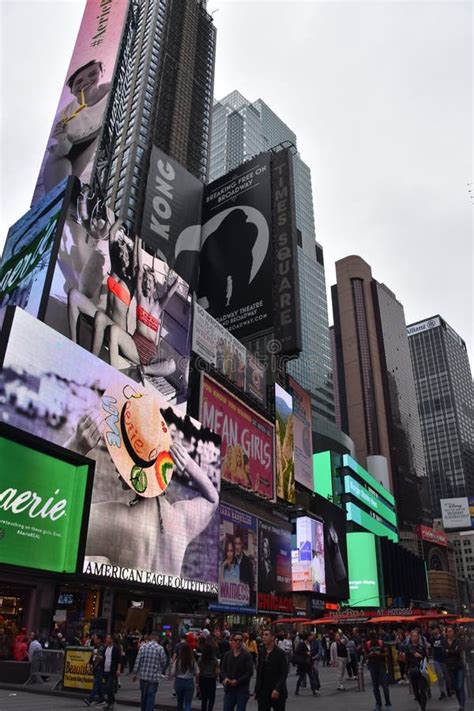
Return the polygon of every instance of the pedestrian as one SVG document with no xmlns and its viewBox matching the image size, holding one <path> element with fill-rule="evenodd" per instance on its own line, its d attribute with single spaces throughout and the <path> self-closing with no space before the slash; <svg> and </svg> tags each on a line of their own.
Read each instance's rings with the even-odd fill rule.
<svg viewBox="0 0 474 711">
<path fill-rule="evenodd" d="M 250 681 L 254 672 L 254 667 L 252 658 L 249 652 L 243 648 L 243 635 L 240 633 L 234 633 L 232 641 L 232 648 L 224 657 L 221 664 L 220 676 L 224 686 L 224 711 L 245 711 L 250 694 L 249 689 Z"/>
<path fill-rule="evenodd" d="M 295 695 L 299 695 L 300 687 L 305 685 L 306 677 L 308 675 L 313 695 L 317 695 L 317 691 L 315 687 L 312 663 L 312 652 L 311 645 L 313 637 L 307 633 L 303 633 L 301 636 L 301 640 L 296 648 L 294 657 L 297 667 L 298 678 L 296 684 Z"/>
<path fill-rule="evenodd" d="M 210 640 L 206 640 L 201 656 L 198 662 L 199 671 L 198 684 L 201 701 L 201 711 L 213 711 L 215 701 L 217 680 L 219 673 L 219 663 L 216 654 L 216 645 Z"/>
<path fill-rule="evenodd" d="M 157 631 L 152 631 L 149 641 L 140 646 L 133 669 L 133 681 L 140 680 L 141 703 L 141 711 L 153 711 L 155 703 L 155 699 L 158 688 L 160 676 L 164 673 L 167 664 L 167 660 L 165 652 L 163 648 L 158 642 L 159 635 Z"/>
<path fill-rule="evenodd" d="M 34 632 L 30 633 L 28 649 L 28 659 L 30 663 L 33 661 L 33 657 L 35 653 L 43 650 L 41 643 L 38 641 L 37 636 Z"/>
<path fill-rule="evenodd" d="M 104 700 L 103 687 L 104 666 L 105 654 L 105 648 L 103 638 L 97 634 L 94 634 L 92 639 L 93 641 L 93 647 L 90 659 L 90 663 L 92 667 L 93 675 L 93 685 L 90 695 L 84 699 L 85 705 L 90 706 L 95 702 L 97 704 L 102 704 Z"/>
<path fill-rule="evenodd" d="M 365 648 L 367 660 L 367 665 L 370 673 L 375 701 L 376 702 L 375 711 L 381 711 L 382 705 L 382 701 L 380 691 L 380 686 L 382 686 L 386 709 L 390 708 L 391 706 L 388 682 L 388 676 L 386 668 L 387 650 L 384 641 L 378 638 L 374 628 L 369 633 L 369 638 L 366 643 Z"/>
<path fill-rule="evenodd" d="M 258 650 L 255 634 L 251 633 L 246 644 L 248 650 L 252 657 L 255 667 L 257 666 Z"/>
<path fill-rule="evenodd" d="M 278 646 L 285 652 L 288 668 L 288 673 L 290 673 L 290 667 L 291 661 L 293 654 L 293 643 L 291 637 L 291 633 L 288 632 L 285 637 L 285 638 L 279 641 Z"/>
<path fill-rule="evenodd" d="M 432 628 L 431 641 L 430 639 L 433 660 L 433 664 L 438 680 L 439 689 L 440 693 L 439 700 L 446 698 L 447 694 L 446 684 L 447 670 L 444 663 L 444 654 L 443 645 L 445 638 L 441 633 L 440 628 L 436 625 Z"/>
<path fill-rule="evenodd" d="M 344 676 L 348 659 L 347 649 L 340 632 L 337 632 L 331 645 L 330 652 L 331 664 L 337 669 L 338 675 L 338 690 L 344 690 L 345 688 L 343 684 Z"/>
<path fill-rule="evenodd" d="M 453 627 L 450 626 L 446 628 L 446 636 L 442 644 L 444 660 L 447 670 L 450 682 L 450 688 L 455 691 L 459 706 L 459 711 L 464 711 L 465 703 L 465 691 L 464 687 L 465 675 L 465 669 L 462 654 L 462 646 L 454 631 Z"/>
<path fill-rule="evenodd" d="M 402 629 L 399 629 L 396 635 L 395 640 L 395 646 L 397 653 L 397 659 L 399 666 L 401 679 L 398 682 L 399 685 L 404 685 L 409 683 L 406 677 L 406 642 L 405 635 Z"/>
<path fill-rule="evenodd" d="M 427 681 L 421 670 L 422 661 L 427 657 L 426 647 L 421 638 L 418 630 L 412 630 L 409 642 L 406 648 L 407 665 L 409 678 L 415 698 L 419 704 L 421 711 L 425 711 L 427 699 Z"/>
<path fill-rule="evenodd" d="M 120 646 L 110 634 L 106 636 L 106 645 L 104 655 L 104 695 L 107 695 L 106 709 L 112 709 L 115 701 L 115 696 L 117 687 L 118 677 L 120 673 L 120 668 L 122 652 Z"/>
<path fill-rule="evenodd" d="M 15 638 L 13 649 L 13 659 L 16 661 L 28 661 L 28 646 L 25 632 L 23 629 Z"/>
<path fill-rule="evenodd" d="M 285 711 L 286 700 L 288 695 L 286 682 L 288 671 L 287 659 L 284 651 L 275 644 L 275 636 L 271 629 L 268 628 L 263 630 L 262 637 L 264 648 L 258 659 L 255 692 L 255 698 L 258 704 L 258 711 Z"/>
<path fill-rule="evenodd" d="M 181 646 L 171 669 L 171 676 L 174 677 L 174 686 L 176 694 L 177 704 L 178 711 L 191 711 L 192 702 L 195 686 L 195 679 L 199 673 L 199 670 L 191 647 L 187 642 Z"/>
</svg>

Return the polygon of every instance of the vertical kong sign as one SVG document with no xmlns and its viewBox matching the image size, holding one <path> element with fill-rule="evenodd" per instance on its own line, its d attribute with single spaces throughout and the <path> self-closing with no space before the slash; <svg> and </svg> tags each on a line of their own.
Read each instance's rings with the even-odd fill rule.
<svg viewBox="0 0 474 711">
<path fill-rule="evenodd" d="M 273 262 L 274 270 L 274 334 L 280 345 L 280 353 L 284 355 L 294 355 L 302 350 L 301 333 L 301 319 L 299 305 L 299 284 L 297 250 L 297 237 L 294 190 L 293 165 L 290 148 L 276 152 L 272 157 L 271 169 L 272 185 Z"/>
</svg>

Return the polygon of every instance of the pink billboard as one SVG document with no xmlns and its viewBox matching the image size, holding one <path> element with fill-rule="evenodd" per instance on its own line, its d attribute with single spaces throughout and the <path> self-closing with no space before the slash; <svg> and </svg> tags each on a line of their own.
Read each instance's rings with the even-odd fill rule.
<svg viewBox="0 0 474 711">
<path fill-rule="evenodd" d="M 221 448 L 222 462 L 221 475 L 224 480 L 250 490 L 257 494 L 269 499 L 274 499 L 274 426 L 205 374 L 202 374 L 200 405 L 200 416 L 204 427 L 209 427 L 222 438 Z"/>
<path fill-rule="evenodd" d="M 112 84 L 112 79 L 128 6 L 126 0 L 88 0 L 78 35 L 41 167 L 32 201 L 32 205 L 66 177 L 74 174 L 84 183 L 89 183 L 97 151 L 100 134 Z"/>
</svg>

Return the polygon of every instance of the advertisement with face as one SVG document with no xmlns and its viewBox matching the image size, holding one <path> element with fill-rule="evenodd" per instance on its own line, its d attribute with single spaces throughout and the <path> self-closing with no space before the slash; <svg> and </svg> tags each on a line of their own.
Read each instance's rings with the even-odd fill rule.
<svg viewBox="0 0 474 711">
<path fill-rule="evenodd" d="M 220 438 L 202 427 L 200 423 L 170 407 L 151 386 L 142 387 L 71 341 L 21 310 L 16 309 L 4 358 L 0 387 L 4 401 L 2 417 L 12 425 L 95 460 L 96 465 L 84 566 L 84 573 L 118 580 L 206 592 L 217 592 L 218 505 L 220 482 Z"/>
<path fill-rule="evenodd" d="M 73 175 L 90 184 L 92 170 L 98 148 L 99 138 L 108 101 L 114 69 L 129 3 L 119 0 L 87 0 L 86 6 L 69 67 L 38 178 L 33 198 L 32 205 L 66 177 Z"/>
<path fill-rule="evenodd" d="M 296 520 L 296 549 L 292 551 L 292 589 L 296 592 L 310 591 L 325 594 L 326 590 L 324 539 L 323 523 L 309 517 L 301 517 Z"/>
<path fill-rule="evenodd" d="M 190 286 L 194 291 L 197 287 L 199 266 L 199 254 L 201 234 L 201 216 L 204 185 L 181 165 L 158 148 L 153 145 L 146 188 L 141 235 L 144 242 L 156 255 L 176 271 Z"/>
<path fill-rule="evenodd" d="M 44 292 L 46 279 L 53 249 L 56 241 L 64 198 L 67 187 L 66 178 L 44 197 L 9 229 L 0 265 L 0 309 L 10 305 L 18 305 L 36 317 L 39 313 Z"/>
<path fill-rule="evenodd" d="M 312 439 L 312 427 L 311 398 L 309 394 L 297 381 L 290 377 L 289 384 L 293 398 L 294 432 L 294 450 L 295 480 L 300 484 L 313 491 L 313 462 Z"/>
<path fill-rule="evenodd" d="M 276 383 L 275 391 L 276 429 L 275 433 L 276 451 L 276 493 L 278 497 L 291 503 L 295 502 L 294 456 L 294 430 L 293 401 L 292 396 Z"/>
<path fill-rule="evenodd" d="M 189 286 L 161 260 L 153 257 L 144 250 L 141 240 L 129 234 L 125 224 L 105 205 L 77 182 L 67 213 L 44 321 L 137 382 L 150 384 L 171 404 L 181 405 L 185 410 L 189 370 L 192 308 Z"/>
<path fill-rule="evenodd" d="M 266 378 L 265 369 L 250 352 L 205 310 L 195 301 L 193 307 L 193 327 L 192 350 L 240 389 L 264 404 L 266 399 Z"/>
<path fill-rule="evenodd" d="M 293 609 L 293 603 L 291 595 L 292 588 L 291 567 L 291 532 L 269 523 L 265 521 L 259 520 L 259 544 L 258 579 L 258 611 L 264 611 L 285 612 L 290 613 Z"/>
<path fill-rule="evenodd" d="M 255 517 L 226 504 L 220 504 L 219 509 L 220 514 L 219 545 L 220 554 L 219 563 L 219 605 L 212 607 L 243 613 L 255 613 L 256 609 L 257 559 L 257 521 Z"/>
<path fill-rule="evenodd" d="M 346 515 L 345 510 L 316 495 L 314 499 L 314 511 L 324 522 L 324 550 L 326 593 L 329 597 L 345 601 L 349 596 L 348 563 L 347 558 L 346 531 Z"/>
<path fill-rule="evenodd" d="M 198 293 L 200 304 L 227 329 L 239 339 L 248 336 L 253 336 L 270 328 L 273 323 L 272 261 L 271 230 L 271 198 L 270 153 L 265 153 L 246 163 L 205 187 L 202 221 L 199 288 Z"/>
<path fill-rule="evenodd" d="M 216 432 L 222 439 L 222 478 L 229 482 L 250 490 L 264 498 L 274 499 L 274 477 L 273 468 L 274 446 L 274 427 L 269 421 L 260 416 L 208 376 L 201 374 L 200 418 L 204 426 Z"/>
</svg>

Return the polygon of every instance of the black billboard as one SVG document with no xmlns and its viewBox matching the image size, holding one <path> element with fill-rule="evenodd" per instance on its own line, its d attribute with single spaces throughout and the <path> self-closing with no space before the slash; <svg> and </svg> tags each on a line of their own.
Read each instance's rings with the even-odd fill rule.
<svg viewBox="0 0 474 711">
<path fill-rule="evenodd" d="M 205 187 L 203 205 L 199 287 L 198 291 L 199 303 L 218 321 L 238 339 L 268 331 L 273 325 L 273 292 L 271 158 L 271 153 L 265 153 L 246 163 Z"/>
<path fill-rule="evenodd" d="M 204 185 L 181 165 L 158 148 L 153 146 L 147 180 L 142 226 L 140 235 L 144 242 L 161 259 L 176 271 L 193 289 L 197 288 L 198 269 L 201 232 L 201 214 Z"/>
<path fill-rule="evenodd" d="M 346 533 L 346 514 L 344 510 L 318 495 L 314 495 L 311 506 L 312 512 L 324 521 L 324 550 L 326 581 L 326 596 L 334 599 L 345 600 L 349 598 L 348 562 L 347 554 Z"/>
<path fill-rule="evenodd" d="M 291 532 L 259 519 L 258 595 L 258 612 L 280 612 L 291 613 L 293 609 L 293 601 L 291 593 Z"/>
</svg>

